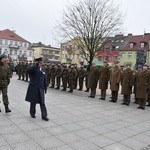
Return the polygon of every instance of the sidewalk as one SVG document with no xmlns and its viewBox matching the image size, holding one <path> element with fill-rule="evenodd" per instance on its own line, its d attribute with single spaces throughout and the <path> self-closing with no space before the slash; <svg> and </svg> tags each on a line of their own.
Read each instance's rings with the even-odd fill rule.
<svg viewBox="0 0 150 150">
<path fill-rule="evenodd" d="M 132 103 L 129 107 L 127 106 L 122 106 L 121 103 L 122 96 L 120 96 L 118 101 L 116 104 L 108 102 L 110 94 L 106 101 L 101 101 L 97 95 L 95 99 L 88 98 L 88 93 L 83 92 L 75 90 L 73 94 L 68 93 L 49 88 L 46 97 L 46 104 L 48 112 L 49 122 L 46 122 L 41 119 L 40 109 L 37 104 L 37 110 L 36 119 L 32 119 L 29 114 L 29 103 L 24 100 L 28 84 L 27 82 L 17 80 L 17 76 L 14 75 L 9 86 L 9 93 L 10 107 L 13 111 L 9 114 L 5 114 L 4 107 L 1 103 L 2 112 L 0 114 L 0 150 L 140 150 L 150 144 L 150 108 L 146 106 L 146 110 L 137 110 L 137 105 Z"/>
</svg>

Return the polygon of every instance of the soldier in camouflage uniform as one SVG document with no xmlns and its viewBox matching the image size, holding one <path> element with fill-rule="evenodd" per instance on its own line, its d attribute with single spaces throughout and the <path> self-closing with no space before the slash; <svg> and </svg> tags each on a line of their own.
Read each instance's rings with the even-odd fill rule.
<svg viewBox="0 0 150 150">
<path fill-rule="evenodd" d="M 27 69 L 29 66 L 28 62 L 26 62 L 25 65 L 25 81 L 28 82 L 29 74 L 27 73 Z"/>
<path fill-rule="evenodd" d="M 51 80 L 52 83 L 50 84 L 52 84 L 50 88 L 54 88 L 55 84 L 55 80 L 56 72 L 56 68 L 55 64 L 52 64 L 52 66 L 50 70 L 50 74 Z"/>
<path fill-rule="evenodd" d="M 21 80 L 21 72 L 22 62 L 20 62 L 18 63 L 16 69 L 17 67 L 18 80 Z"/>
<path fill-rule="evenodd" d="M 50 65 L 51 64 L 47 63 L 45 65 L 45 72 L 47 80 L 47 88 L 49 86 L 50 82 Z"/>
<path fill-rule="evenodd" d="M 79 89 L 78 90 L 82 91 L 83 87 L 83 84 L 85 76 L 86 71 L 85 70 L 83 66 L 82 65 L 78 72 L 79 82 Z"/>
<path fill-rule="evenodd" d="M 63 87 L 62 91 L 66 91 L 67 87 L 67 84 L 68 72 L 69 74 L 67 66 L 65 64 L 62 71 L 62 81 Z"/>
<path fill-rule="evenodd" d="M 70 89 L 71 90 L 67 91 L 73 93 L 73 90 L 75 85 L 77 74 L 77 72 L 75 68 L 73 67 L 75 66 L 71 66 L 70 68 L 69 77 L 69 87 Z"/>
<path fill-rule="evenodd" d="M 21 73 L 22 79 L 24 82 L 25 77 L 26 67 L 26 65 L 24 61 L 21 66 Z"/>
<path fill-rule="evenodd" d="M 2 93 L 3 103 L 5 107 L 5 112 L 7 113 L 11 112 L 11 111 L 8 106 L 9 104 L 9 102 L 7 92 L 7 88 L 10 82 L 10 69 L 6 62 L 7 57 L 3 54 L 1 54 L 0 57 L 0 90 Z"/>
<path fill-rule="evenodd" d="M 61 64 L 58 64 L 56 72 L 56 77 L 57 87 L 54 89 L 60 89 L 60 84 L 61 80 L 62 70 Z"/>
</svg>

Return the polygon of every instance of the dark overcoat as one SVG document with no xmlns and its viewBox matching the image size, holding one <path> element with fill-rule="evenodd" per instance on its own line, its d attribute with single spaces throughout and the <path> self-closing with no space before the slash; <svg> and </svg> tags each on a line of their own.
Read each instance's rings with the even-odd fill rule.
<svg viewBox="0 0 150 150">
<path fill-rule="evenodd" d="M 122 82 L 121 80 L 122 85 L 121 94 L 125 95 L 129 95 L 132 94 L 132 87 L 134 84 L 134 77 L 133 72 L 129 67 L 127 70 L 126 68 L 123 72 L 122 77 Z"/>
<path fill-rule="evenodd" d="M 137 85 L 136 94 L 137 98 L 142 99 L 146 99 L 147 97 L 148 87 L 149 89 L 150 83 L 150 72 L 147 70 L 140 72 L 137 78 Z"/>
<path fill-rule="evenodd" d="M 112 69 L 110 77 L 110 89 L 113 91 L 119 91 L 119 84 L 121 80 L 122 76 L 122 72 L 120 67 L 116 66 Z"/>
<path fill-rule="evenodd" d="M 108 83 L 110 76 L 110 71 L 109 66 L 105 66 L 100 69 L 100 73 L 98 74 L 100 74 L 99 79 L 99 89 L 104 90 L 106 90 L 108 87 Z"/>
<path fill-rule="evenodd" d="M 39 103 L 44 104 L 45 102 L 45 94 L 47 90 L 46 77 L 44 71 L 40 70 L 38 66 L 34 65 L 30 67 L 27 70 L 27 71 L 29 74 L 30 78 L 30 82 L 28 87 L 26 96 L 25 100 L 30 102 L 33 103 Z"/>
<path fill-rule="evenodd" d="M 99 77 L 99 70 L 96 66 L 92 66 L 90 69 L 88 81 L 88 88 L 91 89 L 96 89 L 97 88 L 97 84 Z"/>
</svg>

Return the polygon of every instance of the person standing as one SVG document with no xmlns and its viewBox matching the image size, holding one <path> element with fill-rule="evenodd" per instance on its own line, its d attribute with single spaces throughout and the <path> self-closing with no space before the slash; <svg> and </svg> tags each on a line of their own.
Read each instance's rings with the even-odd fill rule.
<svg viewBox="0 0 150 150">
<path fill-rule="evenodd" d="M 145 108 L 147 95 L 148 93 L 147 94 L 150 84 L 150 71 L 148 69 L 148 65 L 144 64 L 146 65 L 143 65 L 143 69 L 142 72 L 140 72 L 137 78 L 137 86 L 136 95 L 138 99 L 139 106 L 138 109 L 140 109 L 144 110 Z"/>
<path fill-rule="evenodd" d="M 59 90 L 60 88 L 61 80 L 62 68 L 61 64 L 58 64 L 57 66 L 56 75 L 56 79 L 57 87 L 55 89 Z"/>
<path fill-rule="evenodd" d="M 77 90 L 82 91 L 83 87 L 83 83 L 84 81 L 86 70 L 85 71 L 84 66 L 81 66 L 78 72 L 79 82 L 79 89 Z"/>
<path fill-rule="evenodd" d="M 117 61 L 116 60 L 115 65 L 111 72 L 110 77 L 110 87 L 112 96 L 112 100 L 108 101 L 111 102 L 116 103 L 118 98 L 118 94 L 120 82 L 121 81 L 122 73 L 121 69 L 119 65 L 119 62 Z"/>
<path fill-rule="evenodd" d="M 127 63 L 125 70 L 123 71 L 122 78 L 122 83 L 121 81 L 122 85 L 121 93 L 123 96 L 123 101 L 122 105 L 126 105 L 129 106 L 130 102 L 130 97 L 132 93 L 132 87 L 134 83 L 134 79 L 133 72 L 131 69 L 131 66 L 128 64 Z"/>
<path fill-rule="evenodd" d="M 67 92 L 73 93 L 73 90 L 76 83 L 75 84 L 76 80 L 77 72 L 75 68 L 73 67 L 75 66 L 71 66 L 70 68 L 69 77 L 69 86 L 70 90 Z"/>
<path fill-rule="evenodd" d="M 90 68 L 89 77 L 88 86 L 91 91 L 90 94 L 91 95 L 87 97 L 95 98 L 96 94 L 97 82 L 98 82 L 99 74 L 99 70 L 95 64 L 93 63 L 91 67 Z"/>
<path fill-rule="evenodd" d="M 104 100 L 106 99 L 106 91 L 108 87 L 108 83 L 110 76 L 110 72 L 109 65 L 105 60 L 104 65 L 101 69 L 100 67 L 99 85 L 99 89 L 101 89 L 101 98 L 99 99 Z"/>
<path fill-rule="evenodd" d="M 11 111 L 8 106 L 9 104 L 8 96 L 7 92 L 8 86 L 10 82 L 10 69 L 6 62 L 7 61 L 7 57 L 3 54 L 1 54 L 0 57 L 0 90 L 2 93 L 3 105 L 4 103 L 5 109 L 5 113 L 10 113 Z M 0 111 L 1 113 L 1 108 Z"/>
<path fill-rule="evenodd" d="M 36 104 L 40 104 L 41 111 L 41 115 L 43 120 L 48 121 L 49 119 L 47 117 L 47 110 L 45 104 L 45 95 L 47 91 L 47 89 L 46 76 L 44 71 L 42 67 L 42 58 L 38 58 L 34 60 L 36 61 L 35 65 L 32 66 L 27 69 L 27 73 L 29 73 L 30 80 L 29 85 L 27 91 L 25 100 L 29 102 L 30 102 L 30 114 L 32 118 L 37 118 L 35 117 L 36 111 Z"/>
</svg>

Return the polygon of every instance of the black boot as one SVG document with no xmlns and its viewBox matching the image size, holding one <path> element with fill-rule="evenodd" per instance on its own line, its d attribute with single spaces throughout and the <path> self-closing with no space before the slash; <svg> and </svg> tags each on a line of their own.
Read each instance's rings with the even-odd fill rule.
<svg viewBox="0 0 150 150">
<path fill-rule="evenodd" d="M 8 106 L 8 104 L 5 104 L 5 113 L 7 113 L 11 112 L 11 111 Z"/>
<path fill-rule="evenodd" d="M 0 111 L 1 113 L 1 108 Z"/>
</svg>

